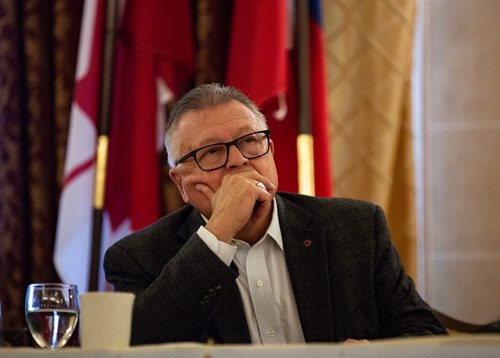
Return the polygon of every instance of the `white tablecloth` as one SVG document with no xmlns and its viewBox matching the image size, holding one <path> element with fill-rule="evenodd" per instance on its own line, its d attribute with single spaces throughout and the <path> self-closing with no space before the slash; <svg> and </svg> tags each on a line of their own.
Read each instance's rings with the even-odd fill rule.
<svg viewBox="0 0 500 358">
<path fill-rule="evenodd" d="M 194 343 L 168 344 L 157 345 L 137 346 L 125 350 L 115 351 L 87 351 L 77 348 L 65 348 L 55 351 L 32 348 L 0 348 L 0 357 L 17 358 L 61 357 L 82 358 L 102 357 L 107 358 L 207 358 L 250 358 L 263 357 L 276 358 L 280 357 L 293 358 L 373 357 L 377 358 L 398 357 L 408 358 L 415 357 L 470 357 L 474 358 L 485 357 L 500 357 L 500 335 L 469 335 L 446 337 L 433 337 L 394 339 L 375 341 L 364 344 L 319 344 L 263 346 L 249 345 L 206 345 Z"/>
</svg>

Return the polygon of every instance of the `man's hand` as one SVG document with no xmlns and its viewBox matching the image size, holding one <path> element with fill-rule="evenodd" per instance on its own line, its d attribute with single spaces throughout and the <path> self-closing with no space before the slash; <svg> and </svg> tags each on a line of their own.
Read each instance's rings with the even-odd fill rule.
<svg viewBox="0 0 500 358">
<path fill-rule="evenodd" d="M 261 219 L 271 212 L 272 202 L 276 189 L 274 185 L 265 177 L 253 171 L 248 171 L 235 174 L 226 175 L 222 180 L 220 187 L 216 191 L 204 184 L 197 184 L 196 188 L 205 194 L 211 202 L 212 208 L 212 212 L 206 228 L 215 235 L 218 239 L 227 243 L 241 231 L 245 226 L 251 222 L 257 226 L 261 225 Z M 256 185 L 260 182 L 265 185 L 266 191 Z"/>
</svg>

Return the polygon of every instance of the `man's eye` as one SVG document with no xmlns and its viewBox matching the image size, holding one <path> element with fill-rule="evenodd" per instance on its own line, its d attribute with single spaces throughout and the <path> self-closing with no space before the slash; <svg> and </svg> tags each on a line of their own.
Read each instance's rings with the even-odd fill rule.
<svg viewBox="0 0 500 358">
<path fill-rule="evenodd" d="M 216 146 L 214 147 L 209 147 L 202 150 L 197 153 L 198 160 L 205 160 L 220 156 L 224 154 L 225 147 L 221 146 Z"/>
<path fill-rule="evenodd" d="M 253 135 L 251 136 L 250 136 L 243 138 L 244 143 L 252 143 L 257 142 L 260 140 L 256 137 L 258 136 Z"/>
<path fill-rule="evenodd" d="M 222 147 L 211 147 L 213 148 L 209 148 L 205 154 L 208 155 L 213 155 L 218 154 L 222 152 Z"/>
</svg>

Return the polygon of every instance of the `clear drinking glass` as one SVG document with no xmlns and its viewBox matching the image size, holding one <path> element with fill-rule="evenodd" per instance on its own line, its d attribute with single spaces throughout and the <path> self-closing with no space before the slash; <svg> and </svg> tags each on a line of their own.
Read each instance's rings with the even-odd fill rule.
<svg viewBox="0 0 500 358">
<path fill-rule="evenodd" d="M 63 347 L 67 342 L 71 336 L 77 323 L 79 314 L 79 299 L 77 286 L 72 284 L 46 283 L 35 283 L 29 285 L 27 290 L 25 304 L 25 314 L 29 329 L 33 337 L 39 346 L 43 348 L 55 349 Z"/>
</svg>

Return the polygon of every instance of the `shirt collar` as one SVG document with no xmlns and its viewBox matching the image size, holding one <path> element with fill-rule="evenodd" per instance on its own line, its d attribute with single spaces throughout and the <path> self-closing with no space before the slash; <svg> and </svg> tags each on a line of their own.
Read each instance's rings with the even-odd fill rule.
<svg viewBox="0 0 500 358">
<path fill-rule="evenodd" d="M 276 198 L 273 198 L 272 216 L 270 224 L 267 230 L 265 235 L 267 235 L 273 239 L 277 244 L 283 252 L 283 244 L 282 235 L 279 223 L 278 212 L 278 208 Z M 208 220 L 202 213 L 201 215 L 206 225 Z M 259 240 L 260 241 L 263 239 Z"/>
<path fill-rule="evenodd" d="M 274 197 L 273 202 L 273 209 L 271 221 L 266 233 L 267 234 L 276 242 L 282 251 L 283 251 L 283 244 L 282 235 L 279 223 L 278 212 L 278 208 L 276 200 Z"/>
</svg>

